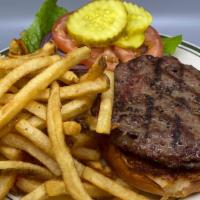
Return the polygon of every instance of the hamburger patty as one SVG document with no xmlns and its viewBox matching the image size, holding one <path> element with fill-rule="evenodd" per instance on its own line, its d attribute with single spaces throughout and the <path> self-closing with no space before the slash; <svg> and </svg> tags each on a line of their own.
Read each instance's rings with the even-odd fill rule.
<svg viewBox="0 0 200 200">
<path fill-rule="evenodd" d="M 119 127 L 112 131 L 111 138 L 112 143 L 125 152 L 129 152 L 146 159 L 152 160 L 170 168 L 200 168 L 200 72 L 191 66 L 180 63 L 175 57 L 167 56 L 160 58 L 155 58 L 151 56 L 142 56 L 123 64 L 119 64 L 116 69 L 115 74 L 115 100 L 113 114 L 113 122 Z"/>
</svg>

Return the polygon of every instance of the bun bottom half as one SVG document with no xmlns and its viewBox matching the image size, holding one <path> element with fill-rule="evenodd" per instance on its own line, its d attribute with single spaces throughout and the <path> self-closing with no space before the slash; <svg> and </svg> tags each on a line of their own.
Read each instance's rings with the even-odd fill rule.
<svg viewBox="0 0 200 200">
<path fill-rule="evenodd" d="M 117 175 L 125 181 L 131 186 L 143 191 L 161 196 L 173 197 L 178 198 L 182 198 L 194 193 L 200 192 L 200 170 L 173 170 L 165 168 L 156 163 L 152 163 L 148 161 L 140 159 L 133 155 L 128 156 L 123 153 L 117 148 L 113 144 L 105 143 L 103 142 L 102 152 L 105 159 L 109 165 Z"/>
</svg>

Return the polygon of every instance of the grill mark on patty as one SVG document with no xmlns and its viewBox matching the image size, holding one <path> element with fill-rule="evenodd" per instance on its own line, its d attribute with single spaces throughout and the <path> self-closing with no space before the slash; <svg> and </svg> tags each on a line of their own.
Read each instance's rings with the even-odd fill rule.
<svg viewBox="0 0 200 200">
<path fill-rule="evenodd" d="M 131 61 L 127 64 L 123 64 L 123 68 L 117 67 L 116 72 L 118 78 L 116 81 L 116 95 L 113 113 L 113 121 L 119 124 L 120 131 L 116 134 L 111 134 L 112 141 L 121 148 L 127 151 L 134 152 L 143 157 L 147 157 L 163 164 L 166 166 L 174 168 L 182 166 L 186 168 L 189 166 L 188 163 L 193 162 L 192 168 L 199 167 L 200 157 L 200 99 L 200 95 L 197 90 L 200 85 L 199 76 L 196 70 L 191 70 L 193 75 L 187 75 L 190 71 L 188 66 L 183 65 L 172 57 L 156 58 L 152 58 L 143 56 L 135 60 Z M 198 76 L 197 86 L 194 86 L 194 82 L 190 82 L 192 76 L 196 81 Z M 123 100 L 123 104 L 119 103 Z"/>
<path fill-rule="evenodd" d="M 180 131 L 181 121 L 180 117 L 176 114 L 175 115 L 174 121 L 173 124 L 174 122 L 174 127 L 172 129 L 172 139 L 173 137 L 172 145 L 175 149 L 176 147 L 176 146 L 179 141 L 181 133 Z"/>
</svg>

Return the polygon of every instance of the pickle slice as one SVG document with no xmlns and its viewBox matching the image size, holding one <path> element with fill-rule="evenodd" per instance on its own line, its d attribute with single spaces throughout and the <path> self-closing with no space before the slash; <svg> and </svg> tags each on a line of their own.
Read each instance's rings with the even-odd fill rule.
<svg viewBox="0 0 200 200">
<path fill-rule="evenodd" d="M 136 5 L 136 4 L 124 2 L 125 7 L 128 13 L 128 23 L 126 27 L 125 31 L 128 35 L 133 34 L 137 32 L 144 32 L 152 22 L 152 17 L 150 13 L 143 8 Z"/>
<path fill-rule="evenodd" d="M 117 46 L 122 47 L 120 48 L 136 49 L 138 48 L 144 43 L 145 37 L 144 33 L 134 33 L 136 34 L 129 35 L 125 35 L 120 37 L 114 44 Z"/>
<path fill-rule="evenodd" d="M 99 1 L 94 1 L 88 4 L 81 8 L 77 11 L 70 15 L 66 23 L 67 29 L 70 35 L 76 39 L 79 43 L 93 46 L 103 46 L 107 45 L 113 41 L 118 37 L 125 28 L 127 23 L 127 12 L 124 5 L 122 1 L 116 0 L 97 0 Z"/>
</svg>

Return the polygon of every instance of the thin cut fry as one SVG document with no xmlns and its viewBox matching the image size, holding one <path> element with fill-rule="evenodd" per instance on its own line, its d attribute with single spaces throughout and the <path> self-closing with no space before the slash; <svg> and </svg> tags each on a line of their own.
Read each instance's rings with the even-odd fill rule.
<svg viewBox="0 0 200 200">
<path fill-rule="evenodd" d="M 84 147 L 79 147 L 77 148 L 72 148 L 72 155 L 76 158 L 82 160 L 97 161 L 100 159 L 100 154 L 97 150 L 91 149 Z"/>
<path fill-rule="evenodd" d="M 100 57 L 92 66 L 87 73 L 82 76 L 81 75 L 80 82 L 87 81 L 92 80 L 90 81 L 94 80 L 102 75 L 106 67 L 107 66 L 105 57 Z"/>
<path fill-rule="evenodd" d="M 79 78 L 75 73 L 71 71 L 67 71 L 66 73 L 62 75 L 59 79 L 60 80 L 66 84 L 68 85 L 72 84 L 77 83 L 79 82 Z"/>
<path fill-rule="evenodd" d="M 5 94 L 12 85 L 23 77 L 32 72 L 43 68 L 48 66 L 52 64 L 60 59 L 60 57 L 55 55 L 56 56 L 51 56 L 36 58 L 32 60 L 26 62 L 20 66 L 16 68 L 9 73 L 3 78 L 0 81 L 0 98 Z"/>
<path fill-rule="evenodd" d="M 14 97 L 14 98 L 5 105 L 0 109 L 0 128 L 1 128 L 5 125 L 17 114 L 33 99 L 38 96 L 38 94 L 46 88 L 50 83 L 58 78 L 73 66 L 77 64 L 88 57 L 90 52 L 90 49 L 86 47 L 82 47 L 82 48 L 75 49 L 75 50 L 67 54 L 67 56 L 61 60 L 58 61 L 46 69 L 41 73 L 28 82 Z"/>
<path fill-rule="evenodd" d="M 13 171 L 20 174 L 29 174 L 34 175 L 41 179 L 50 179 L 54 177 L 52 173 L 48 170 L 45 168 L 38 165 L 33 164 L 25 162 L 19 161 L 0 161 L 0 170 L 9 171 Z"/>
<path fill-rule="evenodd" d="M 46 122 L 43 120 L 35 116 L 33 116 L 29 118 L 28 121 L 31 125 L 39 129 L 44 129 L 46 126 Z"/>
<path fill-rule="evenodd" d="M 37 181 L 33 179 L 23 178 L 25 177 L 19 177 L 18 179 L 17 177 L 16 185 L 20 190 L 26 193 L 30 193 L 31 192 L 41 185 L 42 183 L 37 180 Z"/>
<path fill-rule="evenodd" d="M 28 119 L 26 118 L 30 117 L 30 114 L 26 113 L 21 113 L 19 114 L 6 125 L 8 126 L 3 127 L 0 132 L 0 138 L 9 133 L 10 132 L 15 131 L 15 125 L 19 120 L 24 119 Z"/>
<path fill-rule="evenodd" d="M 75 84 L 69 86 L 65 86 L 60 88 L 60 95 L 62 100 L 65 99 L 72 99 L 77 98 L 82 96 L 91 95 L 99 93 L 106 91 L 109 87 L 109 81 L 107 77 L 108 76 L 102 76 L 93 81 L 87 81 Z M 45 101 L 49 98 L 49 89 L 47 89 L 38 96 L 37 99 Z"/>
<path fill-rule="evenodd" d="M 102 94 L 101 96 L 101 100 L 99 113 L 98 118 L 96 130 L 97 133 L 108 134 L 110 134 L 111 128 L 112 110 L 113 110 L 114 92 L 114 73 L 110 71 L 105 71 L 106 75 L 109 77 L 110 81 L 110 89 Z"/>
<path fill-rule="evenodd" d="M 0 199 L 2 199 L 3 200 L 13 186 L 15 182 L 16 176 L 11 174 L 9 175 L 0 175 Z"/>
<path fill-rule="evenodd" d="M 119 199 L 128 200 L 132 199 L 137 200 L 149 200 L 148 198 L 141 195 L 129 189 L 124 187 L 113 180 L 105 176 L 100 173 L 89 167 L 86 167 L 78 161 L 74 160 L 75 165 L 77 170 L 78 170 L 79 176 L 87 181 L 108 192 L 114 196 L 121 198 Z"/>
<path fill-rule="evenodd" d="M 63 125 L 63 129 L 65 134 L 68 135 L 76 135 L 80 133 L 81 131 L 81 125 L 78 123 L 74 121 L 67 121 L 69 122 L 64 122 Z"/>
<path fill-rule="evenodd" d="M 49 197 L 56 196 L 64 194 L 69 194 L 68 190 L 66 190 L 64 182 L 60 180 L 51 180 L 44 183 L 46 191 Z M 112 196 L 108 193 L 100 189 L 95 186 L 88 183 L 83 183 L 83 185 L 85 189 L 89 194 L 91 197 L 96 198 L 104 198 Z"/>
<path fill-rule="evenodd" d="M 97 123 L 97 121 L 98 119 L 90 114 L 87 114 L 85 118 L 86 121 L 88 125 L 90 130 L 92 131 L 96 131 Z"/>
<path fill-rule="evenodd" d="M 29 104 L 25 106 L 25 109 L 31 113 L 44 120 L 46 120 L 46 106 L 36 101 L 30 101 L 32 102 L 28 103 Z"/>
<path fill-rule="evenodd" d="M 10 160 L 22 160 L 23 156 L 23 155 L 22 151 L 19 150 L 15 148 L 10 147 L 3 145 L 1 145 L 0 148 L 0 153 L 6 158 Z"/>
<path fill-rule="evenodd" d="M 66 145 L 64 137 L 62 119 L 60 108 L 61 105 L 59 91 L 59 87 L 58 85 L 55 81 L 52 86 L 50 97 L 48 102 L 47 117 L 48 132 L 52 144 L 56 159 L 61 169 L 65 185 L 72 197 L 76 200 L 91 200 L 91 199 L 84 189 L 80 179 L 78 175 L 74 165 L 72 156 L 71 156 L 69 148 Z"/>
<path fill-rule="evenodd" d="M 95 139 L 89 135 L 84 133 L 79 133 L 81 134 L 73 135 L 74 143 L 73 147 L 75 148 L 80 147 L 87 147 L 89 148 L 92 147 L 90 148 L 95 147 L 93 148 L 97 147 L 97 143 Z"/>
<path fill-rule="evenodd" d="M 44 185 L 45 184 L 42 184 L 34 190 L 30 193 L 29 193 L 20 199 L 23 200 L 42 200 L 48 197 L 47 193 L 46 195 L 46 191 Z"/>
<path fill-rule="evenodd" d="M 92 96 L 87 96 L 79 98 L 76 99 L 69 102 L 62 106 L 61 112 L 62 114 L 63 120 L 68 120 L 73 118 L 83 113 L 89 109 L 92 105 L 93 102 L 95 98 L 95 96 L 94 96 L 90 95 Z"/>
<path fill-rule="evenodd" d="M 24 151 L 28 153 L 32 156 L 34 157 L 47 167 L 51 172 L 57 176 L 58 176 L 61 174 L 60 169 L 58 165 L 54 159 L 34 145 L 25 138 L 19 135 L 10 133 L 6 135 L 0 140 L 4 143 L 2 144 L 4 144 L 17 148 Z"/>
<path fill-rule="evenodd" d="M 28 139 L 35 145 L 46 153 L 52 157 L 54 157 L 54 155 L 51 146 L 52 148 L 51 143 L 48 136 L 38 129 L 34 127 L 26 120 L 20 120 L 16 125 L 15 127 L 16 129 L 20 134 Z"/>
</svg>

